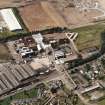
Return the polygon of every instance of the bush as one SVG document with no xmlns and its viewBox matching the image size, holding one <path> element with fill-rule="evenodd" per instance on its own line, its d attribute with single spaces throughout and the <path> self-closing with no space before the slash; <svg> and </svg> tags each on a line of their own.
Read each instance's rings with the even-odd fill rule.
<svg viewBox="0 0 105 105">
<path fill-rule="evenodd" d="M 104 30 L 101 34 L 101 46 L 100 53 L 103 54 L 105 53 L 105 32 Z"/>
<path fill-rule="evenodd" d="M 69 68 L 72 69 L 73 68 L 84 64 L 94 60 L 100 57 L 102 55 L 99 53 L 95 53 L 97 54 L 94 54 L 88 58 L 84 59 L 80 58 L 81 59 L 78 59 L 68 62 L 69 64 Z"/>
</svg>

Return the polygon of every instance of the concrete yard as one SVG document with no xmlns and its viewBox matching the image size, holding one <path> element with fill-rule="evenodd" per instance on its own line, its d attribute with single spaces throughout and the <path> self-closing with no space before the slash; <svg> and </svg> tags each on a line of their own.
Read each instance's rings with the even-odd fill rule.
<svg viewBox="0 0 105 105">
<path fill-rule="evenodd" d="M 52 64 L 51 63 L 49 59 L 47 58 L 36 59 L 38 58 L 34 59 L 33 60 L 30 64 L 31 67 L 35 70 L 41 69 L 43 67 L 50 67 L 48 66 Z"/>
</svg>

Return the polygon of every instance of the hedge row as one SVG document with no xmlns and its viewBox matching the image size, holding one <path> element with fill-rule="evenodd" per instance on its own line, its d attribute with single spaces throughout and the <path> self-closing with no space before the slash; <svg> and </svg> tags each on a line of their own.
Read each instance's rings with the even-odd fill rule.
<svg viewBox="0 0 105 105">
<path fill-rule="evenodd" d="M 59 32 L 63 32 L 67 31 L 67 28 L 56 27 L 52 28 L 43 30 L 28 32 L 20 32 L 12 34 L 13 33 L 9 34 L 3 33 L 0 35 L 0 42 L 4 42 L 3 41 L 5 42 L 9 40 L 14 40 L 27 36 L 32 36 L 30 35 L 41 33 L 42 35 L 47 34 L 56 33 L 57 32 L 61 33 Z"/>
<path fill-rule="evenodd" d="M 101 53 L 99 52 L 95 54 L 94 54 L 91 56 L 85 59 L 80 58 L 69 62 L 68 61 L 69 65 L 69 69 L 71 69 L 79 66 L 92 61 L 100 57 L 101 55 Z"/>
</svg>

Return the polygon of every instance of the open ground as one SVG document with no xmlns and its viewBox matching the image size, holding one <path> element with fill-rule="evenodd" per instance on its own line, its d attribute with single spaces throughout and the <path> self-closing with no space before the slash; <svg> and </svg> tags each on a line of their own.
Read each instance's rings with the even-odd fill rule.
<svg viewBox="0 0 105 105">
<path fill-rule="evenodd" d="M 20 10 L 20 15 L 22 16 L 25 23 L 28 27 L 33 30 L 34 29 L 39 29 L 40 26 L 41 28 L 41 29 L 50 27 L 51 26 L 69 26 L 70 28 L 74 28 L 84 26 L 91 24 L 95 24 L 93 23 L 97 20 L 95 20 L 95 17 L 100 17 L 104 15 L 105 15 L 103 12 L 105 11 L 105 6 L 104 8 L 105 1 L 103 0 L 97 0 L 98 3 L 100 8 L 96 9 L 98 8 L 94 7 L 96 0 L 79 0 L 81 1 L 76 4 L 77 3 L 73 2 L 78 0 L 44 0 L 44 2 L 43 4 L 43 0 L 33 0 L 29 1 L 25 0 L 12 0 L 6 1 L 8 0 L 3 0 L 0 2 L 0 6 L 1 8 L 4 7 L 22 7 L 18 10 Z M 88 3 L 91 7 L 91 9 L 84 10 L 86 9 L 84 8 L 88 8 L 84 5 L 88 5 Z M 83 5 L 81 7 L 77 7 L 78 3 L 79 4 Z M 103 20 L 105 17 L 105 16 L 102 18 Z M 41 2 L 42 3 L 37 3 L 37 2 Z M 73 6 L 74 4 L 74 8 Z M 37 24 L 34 24 L 35 23 Z"/>
<path fill-rule="evenodd" d="M 46 2 L 33 2 L 33 4 L 26 6 L 21 7 L 18 9 L 21 17 L 22 17 L 23 20 L 26 25 L 30 31 L 38 30 L 42 29 L 46 29 L 47 28 L 60 26 L 63 27 L 67 26 L 64 20 L 55 10 L 50 3 Z"/>
<path fill-rule="evenodd" d="M 79 28 L 74 29 L 72 30 L 79 33 L 79 34 L 75 42 L 77 46 L 80 51 L 86 49 L 93 47 L 98 47 L 99 49 L 100 45 L 100 41 L 101 43 L 100 37 L 101 39 L 101 32 L 104 31 L 105 27 L 105 25 L 100 23 L 100 24 L 93 25 Z"/>
<path fill-rule="evenodd" d="M 90 0 L 79 0 L 81 1 L 75 0 L 68 0 L 64 1 L 66 0 L 60 0 L 62 1 L 56 0 L 55 2 L 52 0 L 52 4 L 54 7 L 55 5 L 56 10 L 58 10 L 62 17 L 63 17 L 70 28 L 74 28 L 84 26 L 86 26 L 90 24 L 94 24 L 97 19 L 95 18 L 100 17 L 98 20 L 99 21 L 103 19 L 105 19 L 105 16 L 104 15 L 105 11 L 103 7 L 103 4 L 101 3 L 99 3 L 99 8 L 95 6 L 95 4 L 96 6 L 95 1 L 93 0 L 95 2 L 90 2 L 88 1 Z M 77 3 L 73 2 L 76 1 L 77 1 Z M 89 6 L 84 6 L 87 5 L 88 5 L 89 3 Z M 89 1 L 93 1 L 91 0 Z M 51 2 L 50 0 L 49 1 Z"/>
</svg>

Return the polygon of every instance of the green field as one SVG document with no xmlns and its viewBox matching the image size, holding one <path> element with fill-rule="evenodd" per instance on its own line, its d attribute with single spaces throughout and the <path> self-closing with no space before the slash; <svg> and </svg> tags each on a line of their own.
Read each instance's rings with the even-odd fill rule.
<svg viewBox="0 0 105 105">
<path fill-rule="evenodd" d="M 77 46 L 77 47 L 80 51 L 84 49 L 90 48 L 91 47 L 95 47 L 93 46 L 98 47 L 100 47 L 100 36 L 101 32 L 105 29 L 105 24 L 100 24 L 102 23 L 94 25 L 83 27 L 78 28 L 71 30 L 74 32 L 78 32 L 79 34 L 75 42 Z"/>
<path fill-rule="evenodd" d="M 105 105 L 105 99 L 101 101 L 100 101 L 98 105 Z"/>
<path fill-rule="evenodd" d="M 37 96 L 37 90 L 38 89 L 35 88 L 31 89 L 31 90 L 18 93 L 13 96 L 7 98 L 1 101 L 0 100 L 0 105 L 10 105 L 11 101 L 17 99 L 22 99 L 29 98 L 33 98 Z"/>
</svg>

